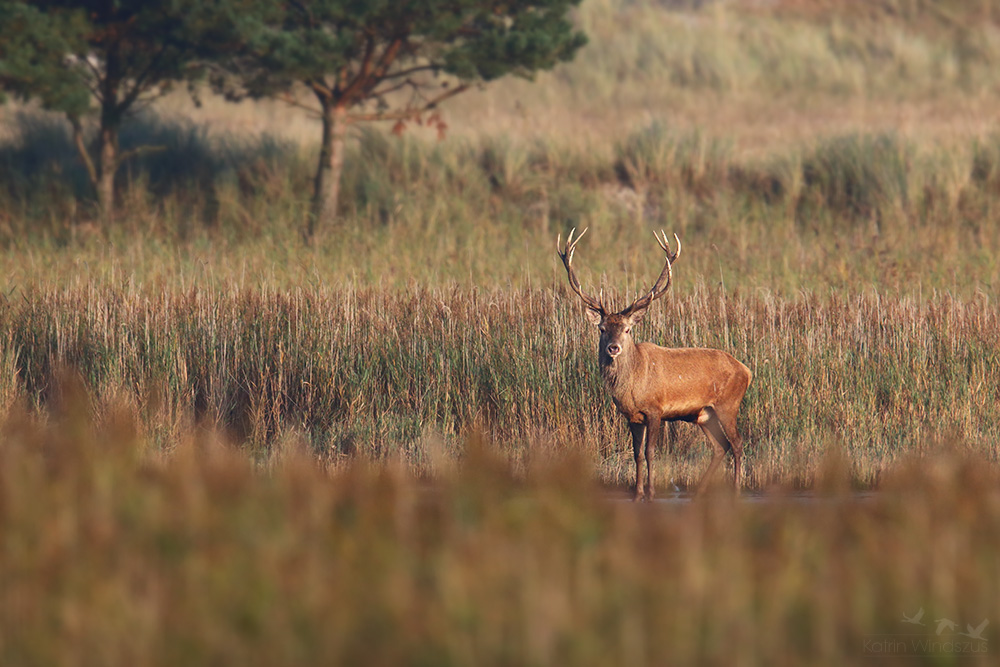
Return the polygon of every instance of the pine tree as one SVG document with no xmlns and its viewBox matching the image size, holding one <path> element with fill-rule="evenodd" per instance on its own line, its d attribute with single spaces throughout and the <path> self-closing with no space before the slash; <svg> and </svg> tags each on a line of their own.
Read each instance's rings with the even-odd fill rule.
<svg viewBox="0 0 1000 667">
<path fill-rule="evenodd" d="M 529 78 L 536 72 L 572 58 L 587 39 L 569 23 L 568 12 L 581 0 L 319 0 L 291 2 L 261 0 L 243 3 L 244 15 L 238 26 L 242 46 L 225 64 L 226 75 L 214 76 L 215 87 L 232 98 L 278 96 L 297 104 L 296 86 L 308 90 L 319 106 L 313 108 L 322 120 L 322 140 L 307 235 L 311 238 L 335 221 L 347 126 L 367 121 L 396 121 L 397 127 L 428 114 L 426 120 L 444 126 L 434 111 L 440 103 L 476 85 L 510 74 Z"/>
</svg>

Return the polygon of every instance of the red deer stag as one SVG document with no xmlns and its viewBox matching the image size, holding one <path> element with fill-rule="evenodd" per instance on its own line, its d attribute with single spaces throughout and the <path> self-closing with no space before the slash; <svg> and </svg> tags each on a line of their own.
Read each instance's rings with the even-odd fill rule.
<svg viewBox="0 0 1000 667">
<path fill-rule="evenodd" d="M 628 420 L 636 468 L 635 500 L 652 499 L 654 492 L 652 469 L 655 449 L 663 440 L 663 421 L 684 421 L 697 423 L 704 431 L 713 450 L 712 460 L 698 487 L 698 494 L 702 492 L 727 451 L 732 452 L 734 461 L 734 489 L 738 494 L 742 453 L 742 439 L 736 429 L 738 409 L 752 378 L 751 370 L 727 353 L 719 350 L 700 348 L 666 348 L 647 342 L 635 343 L 631 333 L 632 327 L 639 323 L 651 303 L 669 290 L 672 278 L 672 265 L 680 255 L 681 245 L 676 234 L 677 252 L 671 253 L 666 235 L 661 238 L 653 233 L 667 257 L 664 268 L 650 291 L 619 312 L 610 312 L 601 301 L 584 293 L 572 267 L 573 252 L 586 230 L 573 240 L 574 228 L 563 249 L 557 238 L 557 250 L 565 266 L 571 287 L 586 305 L 588 318 L 600 329 L 599 356 L 600 372 L 619 412 Z M 646 484 L 643 488 L 643 460 L 646 464 Z"/>
</svg>

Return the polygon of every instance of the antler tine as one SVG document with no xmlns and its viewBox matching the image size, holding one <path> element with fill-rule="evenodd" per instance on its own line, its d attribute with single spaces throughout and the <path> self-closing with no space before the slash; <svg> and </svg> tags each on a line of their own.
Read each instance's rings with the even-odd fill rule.
<svg viewBox="0 0 1000 667">
<path fill-rule="evenodd" d="M 603 316 L 606 311 L 601 301 L 587 295 L 583 292 L 579 281 L 576 277 L 571 265 L 576 245 L 583 236 L 585 235 L 589 228 L 585 228 L 575 240 L 572 238 L 577 228 L 573 228 L 568 236 L 566 244 L 564 248 L 561 247 L 561 233 L 557 238 L 557 251 L 565 266 L 571 287 L 589 308 L 599 313 Z"/>
<path fill-rule="evenodd" d="M 671 265 L 678 258 L 681 252 L 681 243 L 679 238 L 675 232 L 674 237 L 677 244 L 677 251 L 671 255 L 669 246 L 665 232 L 660 229 L 660 235 L 662 235 L 662 240 L 654 229 L 654 236 L 660 246 L 668 256 L 670 256 Z"/>
<path fill-rule="evenodd" d="M 576 246 L 580 239 L 586 234 L 590 227 L 585 228 L 576 239 L 574 242 L 573 236 L 576 231 L 575 226 L 570 232 L 566 243 L 565 253 L 560 252 L 560 255 L 567 254 L 570 262 L 572 261 L 572 257 Z M 561 238 L 561 233 L 557 239 L 557 249 L 558 251 Z"/>
<path fill-rule="evenodd" d="M 622 312 L 629 314 L 646 308 L 655 300 L 659 298 L 668 291 L 672 281 L 672 264 L 679 257 L 681 250 L 681 242 L 675 232 L 674 237 L 677 243 L 677 252 L 671 253 L 665 232 L 661 230 L 662 238 L 654 231 L 654 237 L 666 256 L 664 267 L 653 286 L 647 294 L 635 301 Z"/>
</svg>

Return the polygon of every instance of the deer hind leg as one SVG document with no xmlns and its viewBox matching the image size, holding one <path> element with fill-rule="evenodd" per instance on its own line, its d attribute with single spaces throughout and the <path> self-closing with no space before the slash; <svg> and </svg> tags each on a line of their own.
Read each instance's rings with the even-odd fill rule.
<svg viewBox="0 0 1000 667">
<path fill-rule="evenodd" d="M 721 419 L 713 407 L 707 405 L 698 415 L 697 422 L 705 433 L 713 452 L 713 457 L 697 488 L 696 495 L 700 495 L 706 490 L 711 477 L 721 462 L 728 450 L 734 453 L 734 477 L 737 491 L 739 482 L 739 472 L 742 455 L 742 444 L 734 445 L 728 435 Z"/>
<path fill-rule="evenodd" d="M 646 490 L 647 496 L 647 500 L 652 500 L 654 496 L 654 481 L 653 466 L 655 455 L 656 447 L 662 443 L 663 425 L 662 419 L 657 415 L 647 416 L 646 439 L 646 448 L 647 484 Z"/>
<path fill-rule="evenodd" d="M 644 424 L 640 423 L 630 423 L 629 428 L 632 438 L 632 442 L 635 465 L 635 478 L 634 501 L 639 501 L 643 499 L 644 492 L 643 475 L 644 451 L 643 447 L 646 434 L 646 428 Z"/>
<path fill-rule="evenodd" d="M 719 417 L 724 427 L 724 433 L 728 435 L 730 442 L 734 463 L 733 472 L 734 475 L 733 480 L 734 493 L 738 494 L 740 489 L 741 473 L 741 465 L 743 453 L 743 438 L 736 429 L 736 412 L 734 411 Z"/>
</svg>

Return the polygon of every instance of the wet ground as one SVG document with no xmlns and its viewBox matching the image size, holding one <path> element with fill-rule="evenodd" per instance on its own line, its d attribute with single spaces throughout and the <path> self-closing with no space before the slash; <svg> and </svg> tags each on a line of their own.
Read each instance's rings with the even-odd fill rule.
<svg viewBox="0 0 1000 667">
<path fill-rule="evenodd" d="M 741 491 L 737 502 L 749 504 L 778 504 L 809 505 L 855 503 L 870 503 L 879 497 L 879 492 L 871 490 L 863 491 L 852 491 L 833 494 L 807 490 L 782 490 L 778 491 Z M 694 502 L 696 498 L 693 491 L 666 491 L 657 494 L 651 504 L 655 506 L 683 506 Z M 608 490 L 608 498 L 614 502 L 633 502 L 632 491 L 619 490 Z M 720 490 L 708 495 L 705 498 L 718 497 L 725 497 L 725 492 Z"/>
</svg>

